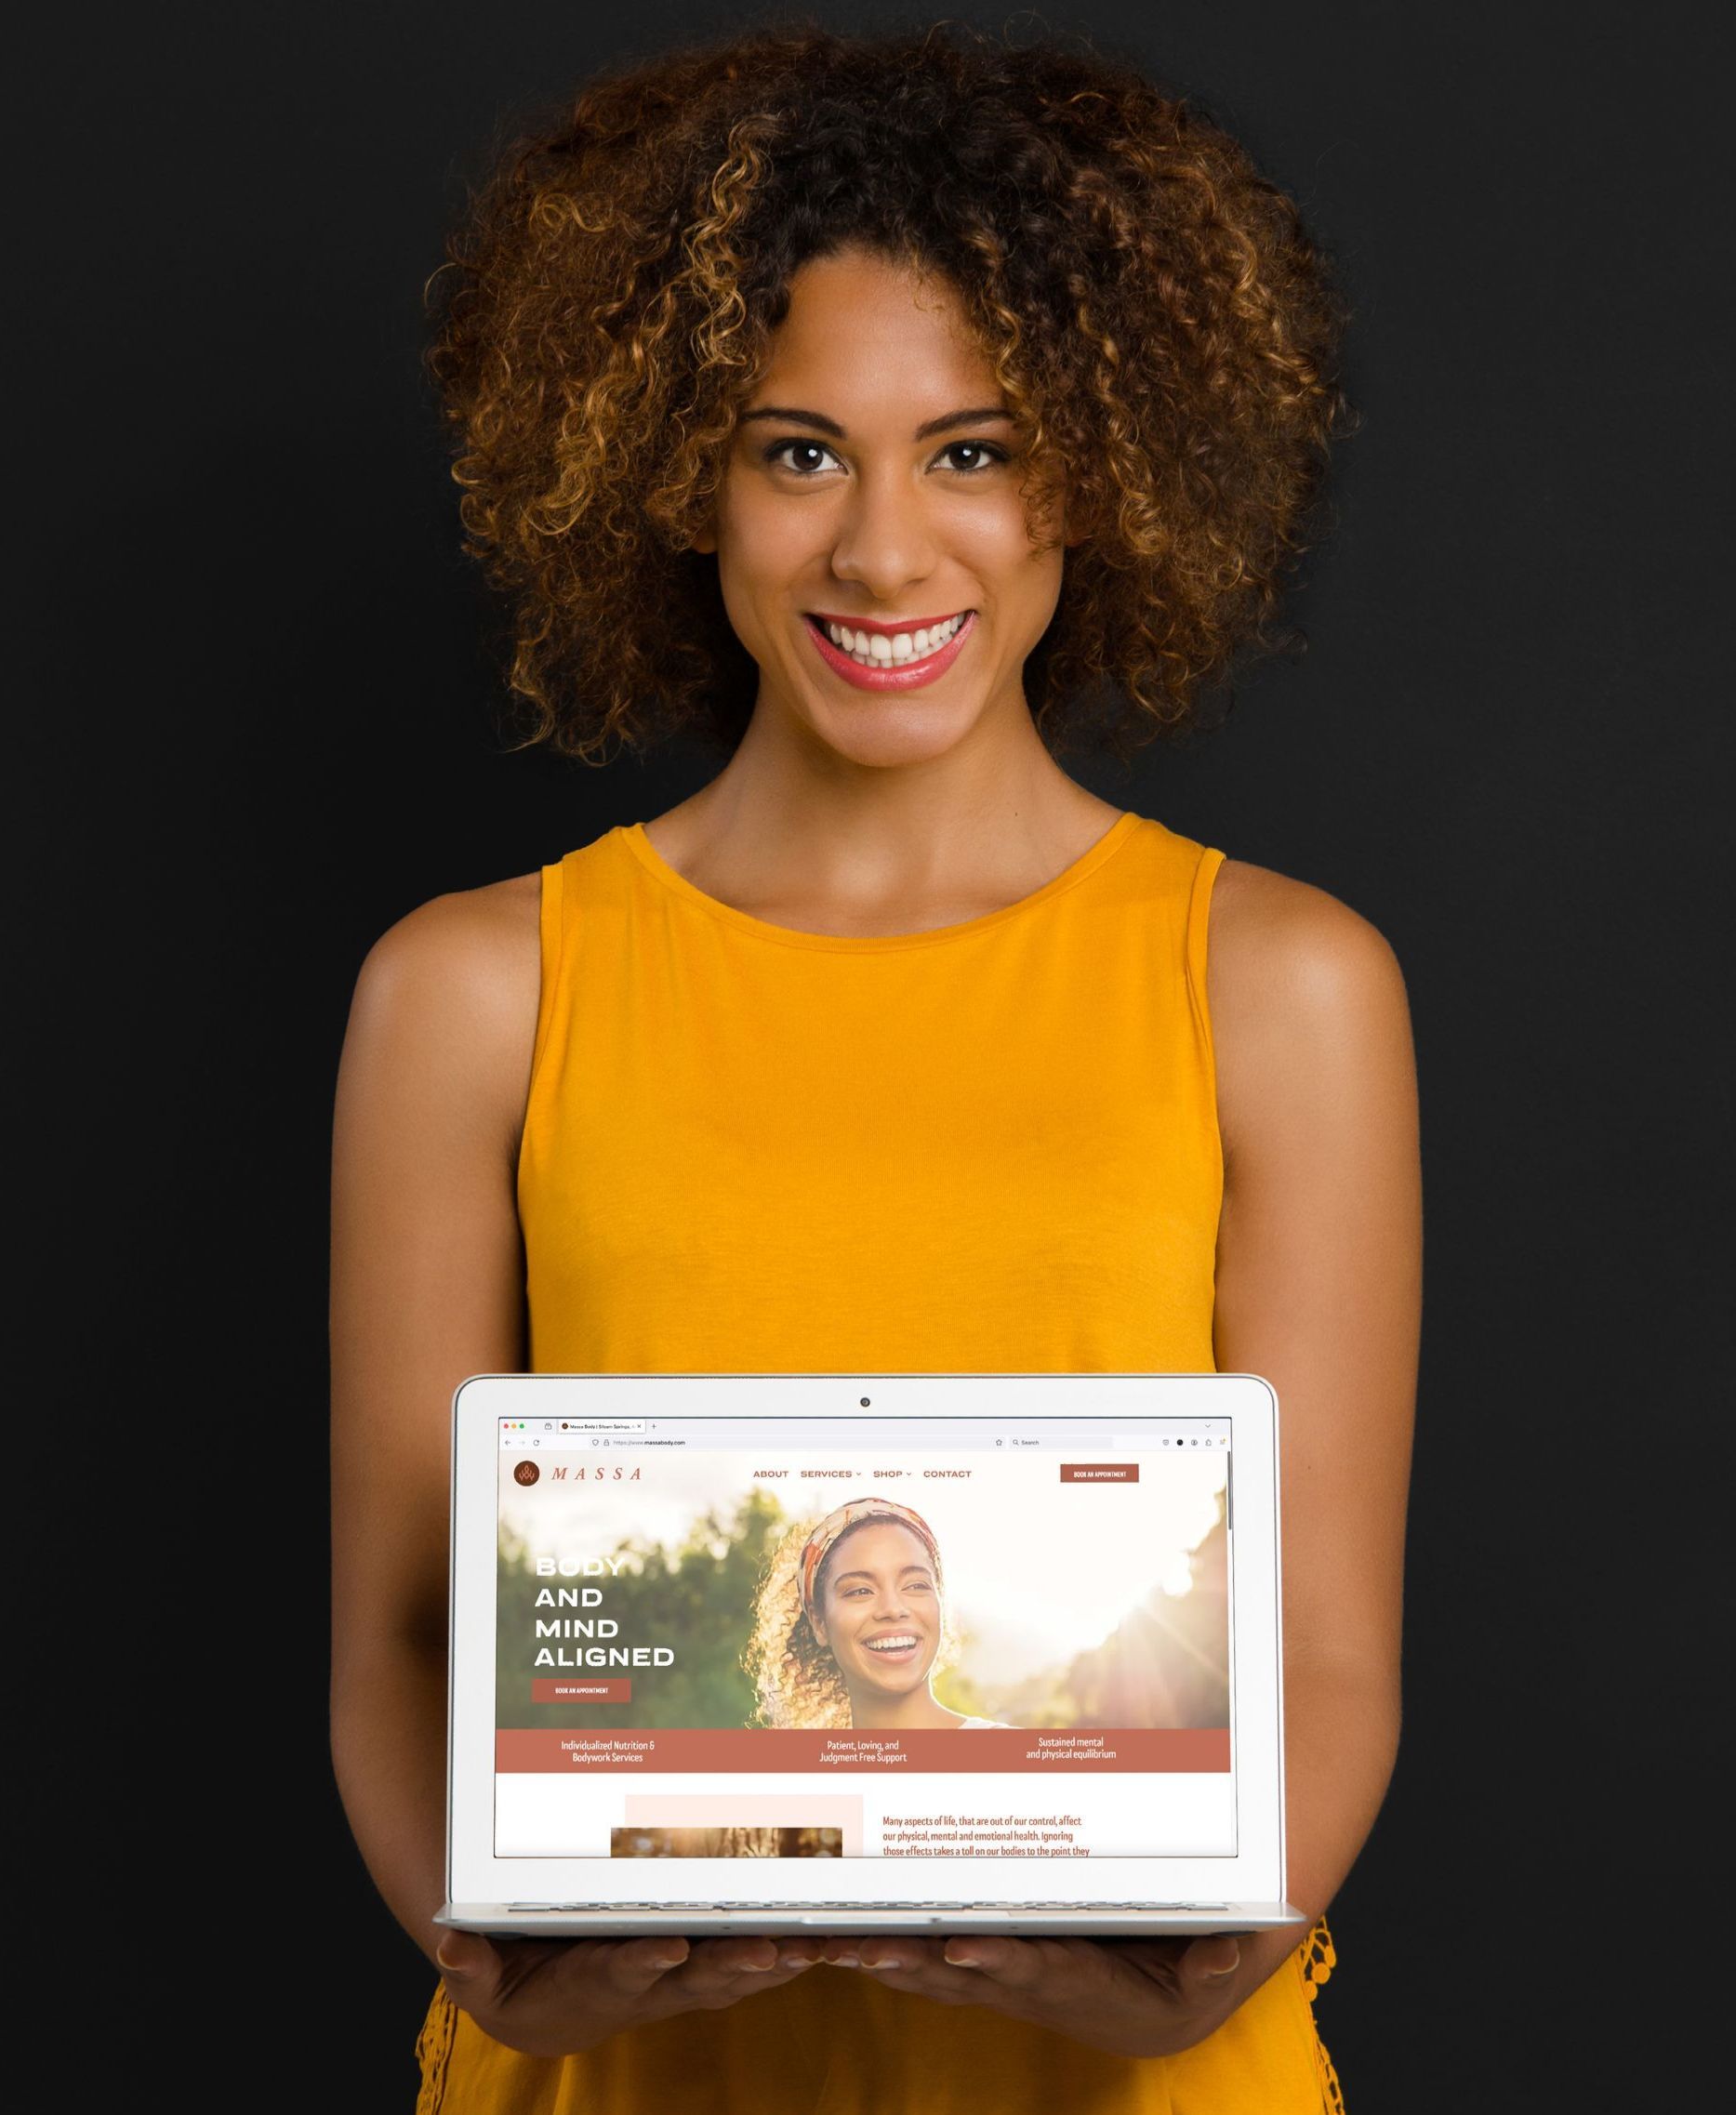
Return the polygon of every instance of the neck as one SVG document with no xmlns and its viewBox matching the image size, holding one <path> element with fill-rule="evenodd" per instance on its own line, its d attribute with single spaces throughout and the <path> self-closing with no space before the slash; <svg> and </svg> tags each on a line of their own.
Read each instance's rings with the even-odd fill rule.
<svg viewBox="0 0 1736 2115">
<path fill-rule="evenodd" d="M 654 848 L 697 887 L 756 916 L 843 932 L 900 932 L 964 919 L 1032 893 L 1104 834 L 1120 811 L 1072 781 L 1043 749 L 1022 703 L 1024 734 L 1018 742 L 896 772 L 838 768 L 815 770 L 803 751 L 758 715 L 733 759 L 708 787 L 656 821 Z"/>
</svg>

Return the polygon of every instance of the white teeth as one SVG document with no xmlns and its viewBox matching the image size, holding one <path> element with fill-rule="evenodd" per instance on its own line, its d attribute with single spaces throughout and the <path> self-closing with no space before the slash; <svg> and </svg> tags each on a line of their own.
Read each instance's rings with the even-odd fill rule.
<svg viewBox="0 0 1736 2115">
<path fill-rule="evenodd" d="M 907 1649 L 914 1646 L 918 1642 L 914 1636 L 879 1639 L 868 1643 L 867 1649 L 881 1652 Z"/>
<path fill-rule="evenodd" d="M 954 637 L 965 621 L 967 611 L 935 627 L 891 635 L 855 630 L 848 627 L 828 623 L 825 628 L 829 640 L 863 667 L 886 667 L 926 657 Z"/>
</svg>

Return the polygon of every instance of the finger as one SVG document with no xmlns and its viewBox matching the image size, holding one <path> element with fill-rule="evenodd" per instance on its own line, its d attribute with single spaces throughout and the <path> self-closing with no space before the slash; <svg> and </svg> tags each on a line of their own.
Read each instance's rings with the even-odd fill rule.
<svg viewBox="0 0 1736 2115">
<path fill-rule="evenodd" d="M 911 1936 L 870 1936 L 833 1935 L 820 1942 L 820 1959 L 828 1964 L 846 1968 L 898 1966 L 911 1968 L 943 1966 L 943 1942 Z"/>
<path fill-rule="evenodd" d="M 437 1946 L 435 1961 L 453 1995 L 489 1989 L 498 1980 L 501 1963 L 497 1950 L 483 1935 L 447 1929 Z"/>
<path fill-rule="evenodd" d="M 1240 1953 L 1239 1942 L 1230 1935 L 1214 1935 L 1193 1942 L 1182 1956 L 1180 1969 L 1184 1982 L 1209 1989 L 1222 1987 L 1227 1977 L 1233 1975 L 1239 1964 Z"/>
<path fill-rule="evenodd" d="M 944 1942 L 913 1937 L 882 1936 L 834 1942 L 838 1948 L 837 1959 L 840 1965 L 853 1965 L 878 1971 L 893 1969 L 923 1971 L 944 1967 Z"/>
<path fill-rule="evenodd" d="M 942 1960 L 946 1942 L 942 1939 L 920 1937 L 913 1934 L 858 1935 L 834 1934 L 818 1940 L 823 1959 L 839 1960 L 845 1956 L 859 1957 L 866 1950 L 875 1952 L 896 1951 L 910 1961 L 930 1960 L 937 1963 Z"/>
<path fill-rule="evenodd" d="M 702 1940 L 694 1947 L 682 1981 L 693 1983 L 732 1979 L 740 1976 L 757 1977 L 775 1971 L 778 1963 L 777 1943 L 765 1937 L 733 1937 Z"/>
<path fill-rule="evenodd" d="M 993 1988 L 981 1975 L 947 1964 L 942 1942 L 920 1940 L 900 1937 L 839 1943 L 827 1957 L 842 1969 L 866 1972 L 890 1988 L 953 2005 L 977 2005 L 992 2002 Z"/>
<path fill-rule="evenodd" d="M 751 1988 L 772 1988 L 792 1979 L 818 1963 L 819 1958 L 817 1948 L 805 1940 L 793 1943 L 775 1942 L 775 1960 L 769 1972 L 756 1973 L 749 1979 Z"/>
<path fill-rule="evenodd" d="M 948 1965 L 973 1971 L 1010 1989 L 1030 1989 L 1040 1982 L 1049 1982 L 1073 1964 L 1064 1950 L 1039 1939 L 1014 1939 L 975 1935 L 962 1935 L 946 1943 L 945 1957 Z"/>
<path fill-rule="evenodd" d="M 893 1944 L 908 1957 L 914 1959 L 925 1951 L 938 1951 L 934 1942 L 912 1938 L 896 1942 L 882 1940 L 878 1942 L 865 1936 L 839 1934 L 828 1936 L 820 1941 L 822 1959 L 834 1965 L 860 1966 L 863 1948 L 874 1948 L 877 1944 L 883 1950 Z"/>
<path fill-rule="evenodd" d="M 687 1939 L 676 1935 L 659 1935 L 611 1944 L 604 1974 L 616 1989 L 624 1995 L 640 1996 L 655 1986 L 665 1976 L 687 1963 L 693 1950 Z"/>
<path fill-rule="evenodd" d="M 508 2000 L 533 1978 L 549 1974 L 559 1975 L 570 1957 L 590 1953 L 590 1947 L 561 1942 L 523 1939 L 489 1940 L 477 1933 L 448 1933 L 440 1943 L 435 1955 L 452 2001 L 472 2012 Z"/>
<path fill-rule="evenodd" d="M 1000 1980 L 1012 1981 L 1020 1974 L 1020 1943 L 976 1935 L 966 1935 L 948 1942 L 944 1957 L 949 1965 L 980 1972 Z"/>
</svg>

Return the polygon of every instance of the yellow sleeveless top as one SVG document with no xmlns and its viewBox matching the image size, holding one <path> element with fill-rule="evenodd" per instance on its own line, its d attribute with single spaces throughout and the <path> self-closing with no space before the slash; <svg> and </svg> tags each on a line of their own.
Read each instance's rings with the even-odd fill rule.
<svg viewBox="0 0 1736 2115">
<path fill-rule="evenodd" d="M 774 926 L 706 895 L 660 858 L 641 825 L 618 827 L 542 871 L 540 1003 L 519 1172 L 533 1371 L 1054 1371 L 1212 1369 L 1214 1254 L 1223 1179 L 1204 969 L 1210 890 L 1224 856 L 1128 812 L 1075 863 L 1030 896 L 993 913 L 926 932 L 881 937 L 817 935 Z M 824 1965 L 725 2010 L 677 2016 L 561 2061 L 503 2049 L 437 1993 L 420 2040 L 423 2115 L 672 2115 L 691 2108 L 752 2115 L 1315 2115 L 1341 2104 L 1310 2011 L 1332 1959 L 1324 1926 L 1213 2035 L 1177 2057 L 1136 2060 L 1099 2053 L 985 2008 L 946 2008 Z"/>
</svg>

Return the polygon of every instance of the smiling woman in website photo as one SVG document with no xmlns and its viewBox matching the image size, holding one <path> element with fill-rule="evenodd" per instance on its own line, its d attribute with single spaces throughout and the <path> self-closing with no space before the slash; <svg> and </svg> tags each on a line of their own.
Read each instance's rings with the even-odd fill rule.
<svg viewBox="0 0 1736 2115">
<path fill-rule="evenodd" d="M 794 1531 L 775 1555 L 757 1600 L 753 1635 L 745 1659 L 760 1700 L 760 1723 L 781 1727 L 978 1729 L 1007 1723 L 952 1711 L 935 1699 L 930 1681 L 948 1640 L 941 1557 L 933 1530 L 919 1514 L 892 1500 L 870 1498 L 846 1502 L 807 1532 Z"/>
</svg>

